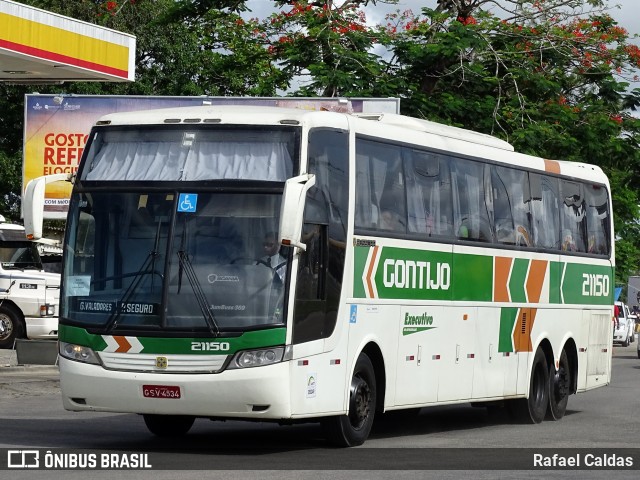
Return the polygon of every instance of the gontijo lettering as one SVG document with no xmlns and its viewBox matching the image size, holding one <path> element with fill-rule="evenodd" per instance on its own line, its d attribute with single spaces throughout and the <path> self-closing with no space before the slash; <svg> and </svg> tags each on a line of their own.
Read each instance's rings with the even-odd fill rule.
<svg viewBox="0 0 640 480">
<path fill-rule="evenodd" d="M 451 278 L 451 266 L 447 263 L 435 263 L 423 261 L 419 261 L 392 259 L 386 259 L 384 262 L 384 274 L 383 281 L 385 287 L 393 288 L 447 290 L 450 288 Z"/>
</svg>

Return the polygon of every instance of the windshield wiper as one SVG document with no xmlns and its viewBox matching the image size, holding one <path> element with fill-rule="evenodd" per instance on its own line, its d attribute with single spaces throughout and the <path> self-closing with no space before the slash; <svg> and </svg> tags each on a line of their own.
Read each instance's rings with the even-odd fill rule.
<svg viewBox="0 0 640 480">
<path fill-rule="evenodd" d="M 155 271 L 155 264 L 156 258 L 160 255 L 159 251 L 159 239 L 161 223 L 159 221 L 153 248 L 149 253 L 139 270 L 133 273 L 120 275 L 98 280 L 101 281 L 117 278 L 124 278 L 134 276 L 134 278 L 124 293 L 118 301 L 115 310 L 109 317 L 105 325 L 106 332 L 109 333 L 117 326 L 121 313 L 119 306 L 128 301 L 138 287 L 143 277 L 148 274 L 152 275 L 151 286 L 153 291 L 153 280 L 156 273 L 163 279 L 163 275 L 159 272 Z"/>
<path fill-rule="evenodd" d="M 191 286 L 206 323 L 211 333 L 216 337 L 220 337 L 220 330 L 202 288 L 188 255 L 184 248 L 186 241 L 186 220 L 183 228 L 180 249 L 177 253 L 179 264 L 178 292 L 180 292 L 182 275 L 184 271 Z"/>
</svg>

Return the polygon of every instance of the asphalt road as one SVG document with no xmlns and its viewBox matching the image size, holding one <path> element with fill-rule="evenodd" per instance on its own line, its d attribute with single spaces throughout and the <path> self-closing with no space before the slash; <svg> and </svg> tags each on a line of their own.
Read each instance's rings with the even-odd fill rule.
<svg viewBox="0 0 640 480">
<path fill-rule="evenodd" d="M 413 417 L 391 416 L 378 422 L 365 446 L 354 449 L 331 449 L 325 442 L 320 428 L 314 424 L 283 426 L 243 422 L 214 422 L 199 418 L 189 434 L 181 439 L 158 439 L 149 434 L 140 416 L 128 414 L 75 413 L 62 410 L 56 367 L 0 367 L 0 449 L 81 449 L 85 452 L 148 452 L 156 470 L 143 472 L 91 471 L 91 478 L 118 478 L 127 474 L 129 478 L 202 478 L 205 469 L 207 478 L 246 478 L 249 470 L 255 478 L 427 478 L 547 478 L 551 475 L 566 478 L 636 478 L 640 464 L 640 401 L 640 364 L 635 343 L 626 348 L 614 347 L 612 382 L 609 386 L 570 397 L 567 414 L 560 422 L 546 421 L 539 425 L 515 425 L 503 411 L 489 413 L 485 408 L 474 408 L 466 404 L 422 409 L 419 415 Z M 585 452 L 633 459 L 635 471 L 615 469 L 601 470 L 566 470 L 559 472 L 523 469 L 521 456 L 530 457 L 534 452 L 573 454 L 576 448 L 584 457 Z M 12 478 L 81 478 L 82 471 L 22 471 L 10 471 Z M 435 465 L 443 470 L 425 471 L 425 465 Z"/>
</svg>

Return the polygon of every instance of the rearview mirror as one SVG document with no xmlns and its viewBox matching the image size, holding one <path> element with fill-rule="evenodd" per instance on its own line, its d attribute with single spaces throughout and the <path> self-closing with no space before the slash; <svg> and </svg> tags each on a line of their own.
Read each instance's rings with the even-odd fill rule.
<svg viewBox="0 0 640 480">
<path fill-rule="evenodd" d="M 300 241 L 301 237 L 302 223 L 305 205 L 306 193 L 315 183 L 315 174 L 305 174 L 288 179 L 285 183 L 285 187 L 281 206 L 279 231 L 278 238 L 280 244 L 287 246 L 296 246 L 306 251 L 306 245 Z"/>
</svg>

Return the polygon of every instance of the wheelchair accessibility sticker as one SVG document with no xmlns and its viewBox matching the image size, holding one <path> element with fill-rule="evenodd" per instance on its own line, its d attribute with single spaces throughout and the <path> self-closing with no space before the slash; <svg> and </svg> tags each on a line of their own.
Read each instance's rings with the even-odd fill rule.
<svg viewBox="0 0 640 480">
<path fill-rule="evenodd" d="M 181 193 L 179 196 L 177 212 L 181 212 L 190 213 L 196 212 L 196 208 L 198 196 L 198 194 L 188 193 Z"/>
</svg>

